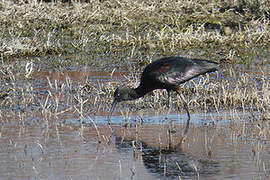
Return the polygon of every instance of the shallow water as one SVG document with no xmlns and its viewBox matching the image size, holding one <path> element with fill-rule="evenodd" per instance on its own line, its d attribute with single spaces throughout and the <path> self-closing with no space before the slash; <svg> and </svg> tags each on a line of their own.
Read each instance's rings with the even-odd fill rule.
<svg viewBox="0 0 270 180">
<path fill-rule="evenodd" d="M 181 149 L 174 152 L 166 152 L 162 153 L 156 149 L 160 146 L 166 146 L 166 135 L 167 125 L 159 124 L 153 125 L 151 124 L 139 125 L 136 132 L 135 127 L 130 127 L 126 128 L 118 126 L 113 126 L 111 130 L 107 125 L 98 125 L 96 130 L 91 124 L 85 124 L 83 129 L 73 126 L 53 126 L 48 128 L 42 127 L 2 126 L 1 130 L 0 147 L 0 170 L 1 178 L 8 179 L 126 179 L 178 179 L 179 175 L 183 179 L 265 179 L 269 176 L 270 168 L 269 139 L 262 136 L 254 137 L 258 129 L 255 124 L 244 124 L 225 123 L 227 124 L 203 125 L 192 125 L 189 135 Z M 137 155 L 131 145 L 131 140 L 136 140 L 144 142 L 142 150 L 139 145 Z M 181 125 L 174 127 L 178 130 L 174 137 L 175 143 L 183 127 Z"/>
<path fill-rule="evenodd" d="M 107 124 L 108 107 L 93 111 L 84 109 L 85 113 L 79 117 L 71 107 L 76 103 L 67 98 L 78 98 L 77 94 L 73 95 L 72 87 L 62 90 L 61 82 L 71 81 L 75 87 L 89 82 L 98 85 L 104 83 L 109 83 L 122 80 L 124 73 L 116 72 L 91 71 L 87 72 L 68 71 L 64 72 L 35 72 L 31 81 L 27 84 L 24 80 L 16 86 L 17 91 L 11 94 L 17 96 L 18 105 L 13 105 L 12 110 L 8 107 L 1 106 L 0 151 L 0 179 L 116 179 L 226 179 L 269 179 L 270 167 L 269 127 L 268 122 L 256 121 L 253 113 L 246 111 L 233 109 L 216 112 L 193 112 L 191 116 L 192 124 L 187 138 L 181 146 L 178 144 L 186 121 L 186 114 L 173 111 L 167 114 L 168 110 L 158 111 L 150 109 L 129 112 L 121 111 L 121 107 L 117 108 L 112 118 L 113 124 L 111 128 Z M 173 131 L 172 138 L 175 151 L 169 152 L 165 150 L 168 145 L 168 122 L 173 122 Z M 19 104 L 21 100 L 30 101 L 30 106 L 23 107 Z M 25 90 L 20 87 L 29 85 L 29 89 Z M 54 101 L 51 105 L 48 101 Z M 132 147 L 132 141 L 136 144 Z M 47 97 L 56 96 L 51 99 Z"/>
</svg>

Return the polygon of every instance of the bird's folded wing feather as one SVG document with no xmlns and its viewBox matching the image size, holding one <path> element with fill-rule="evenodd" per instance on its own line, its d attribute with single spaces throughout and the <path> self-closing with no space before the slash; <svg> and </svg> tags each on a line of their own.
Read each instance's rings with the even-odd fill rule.
<svg viewBox="0 0 270 180">
<path fill-rule="evenodd" d="M 166 74 L 162 74 L 156 78 L 160 81 L 166 84 L 173 85 L 178 85 L 187 81 L 199 75 L 204 74 L 204 71 L 198 67 L 192 67 L 194 68 L 190 68 L 184 72 L 176 71 L 166 72 Z"/>
</svg>

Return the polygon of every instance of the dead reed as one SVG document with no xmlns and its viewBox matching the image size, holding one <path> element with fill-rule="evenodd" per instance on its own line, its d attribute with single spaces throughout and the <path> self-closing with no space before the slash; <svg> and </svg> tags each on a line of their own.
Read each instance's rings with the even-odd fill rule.
<svg viewBox="0 0 270 180">
<path fill-rule="evenodd" d="M 53 3 L 37 3 L 37 1 L 28 1 L 31 3 L 15 3 L 11 1 L 0 1 L 1 10 L 0 53 L 3 60 L 13 60 L 14 57 L 18 58 L 36 56 L 40 57 L 55 56 L 61 56 L 64 61 L 71 59 L 76 63 L 89 63 L 101 66 L 121 63 L 124 58 L 131 60 L 143 57 L 153 57 L 164 55 L 186 54 L 192 56 L 222 59 L 227 61 L 247 63 L 247 57 L 252 49 L 265 47 L 269 46 L 269 1 L 265 0 L 261 1 L 252 0 L 238 1 L 171 1 L 167 0 L 159 2 L 153 1 L 93 1 L 86 3 L 80 3 L 73 0 L 71 4 Z M 85 57 L 86 52 L 88 58 L 73 58 L 75 53 Z M 96 61 L 103 58 L 105 61 Z"/>
</svg>

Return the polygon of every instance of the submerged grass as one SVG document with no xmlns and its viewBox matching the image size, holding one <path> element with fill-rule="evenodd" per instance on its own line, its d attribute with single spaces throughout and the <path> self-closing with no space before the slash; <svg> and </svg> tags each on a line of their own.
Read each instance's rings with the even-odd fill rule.
<svg viewBox="0 0 270 180">
<path fill-rule="evenodd" d="M 24 76 L 16 72 L 17 67 L 7 66 L 1 68 L 1 72 L 9 72 L 11 78 L 2 78 L 1 85 L 0 113 L 1 121 L 5 121 L 11 117 L 15 119 L 21 119 L 20 123 L 26 123 L 22 119 L 26 118 L 28 123 L 36 123 L 42 120 L 47 124 L 53 123 L 64 123 L 66 119 L 78 119 L 81 125 L 88 117 L 94 117 L 98 115 L 106 116 L 111 104 L 114 90 L 116 86 L 122 86 L 122 82 L 111 82 L 107 83 L 97 82 L 90 82 L 86 84 L 83 82 L 74 82 L 68 77 L 63 80 L 37 80 L 33 78 L 32 73 L 28 68 L 21 68 L 25 70 Z M 215 112 L 220 113 L 233 110 L 243 113 L 249 113 L 251 117 L 250 121 L 265 120 L 269 120 L 270 98 L 269 100 L 270 86 L 267 75 L 262 72 L 261 76 L 253 76 L 247 73 L 237 74 L 236 70 L 229 66 L 226 70 L 219 73 L 200 77 L 185 84 L 183 93 L 192 112 L 206 112 L 204 113 Z M 166 111 L 167 101 L 167 95 L 165 91 L 157 90 L 152 93 L 147 94 L 145 97 L 131 102 L 120 103 L 120 109 L 128 108 L 128 112 L 122 112 L 124 119 L 128 119 L 129 114 L 134 112 L 154 110 L 162 114 Z M 184 113 L 183 102 L 175 94 L 172 99 L 173 101 L 172 111 Z M 139 84 L 138 75 L 126 76 L 125 84 L 129 84 L 135 86 Z M 56 120 L 49 123 L 49 119 Z M 29 63 L 24 66 L 29 67 Z M 19 117 L 23 115 L 24 118 Z M 221 77 L 226 76 L 227 78 Z"/>
<path fill-rule="evenodd" d="M 83 120 L 87 115 L 99 112 L 107 112 L 109 108 L 113 91 L 120 82 L 98 83 L 75 83 L 68 78 L 64 81 L 44 82 L 40 84 L 32 76 L 33 71 L 38 71 L 52 68 L 54 70 L 61 71 L 72 67 L 77 70 L 89 67 L 93 68 L 102 67 L 113 73 L 117 67 L 129 71 L 125 82 L 135 87 L 139 82 L 139 74 L 144 66 L 152 61 L 157 57 L 182 54 L 193 57 L 203 57 L 224 63 L 247 64 L 248 66 L 268 64 L 270 31 L 269 30 L 269 1 L 265 0 L 261 1 L 252 0 L 238 1 L 168 1 L 126 1 L 92 1 L 88 3 L 38 3 L 32 0 L 28 3 L 8 1 L 0 1 L 1 14 L 0 19 L 1 24 L 0 35 L 0 54 L 2 62 L 0 69 L 1 82 L 0 87 L 1 117 L 10 116 L 21 116 L 22 112 L 28 112 L 29 117 L 35 118 L 37 113 L 48 121 L 49 117 L 57 118 L 67 112 Z M 258 112 L 258 120 L 269 119 L 269 95 L 269 77 L 264 70 L 256 77 L 247 73 L 239 74 L 235 68 L 229 68 L 215 79 L 209 77 L 203 78 L 199 81 L 192 81 L 186 84 L 184 92 L 191 110 L 205 112 L 214 111 L 219 112 L 233 108 L 243 111 Z M 140 109 L 150 109 L 161 110 L 166 104 L 166 97 L 164 91 L 155 91 L 143 99 L 125 103 L 133 111 Z M 175 112 L 183 103 L 175 97 Z M 41 64 L 51 64 L 45 67 Z M 122 115 L 128 116 L 128 112 Z"/>
</svg>

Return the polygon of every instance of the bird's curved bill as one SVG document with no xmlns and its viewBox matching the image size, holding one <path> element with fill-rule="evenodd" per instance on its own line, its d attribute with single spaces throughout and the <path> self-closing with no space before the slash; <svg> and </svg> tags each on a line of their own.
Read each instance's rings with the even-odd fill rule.
<svg viewBox="0 0 270 180">
<path fill-rule="evenodd" d="M 108 116 L 108 124 L 111 124 L 111 117 L 114 110 L 116 106 L 117 102 L 118 101 L 114 100 L 110 109 Z"/>
</svg>

